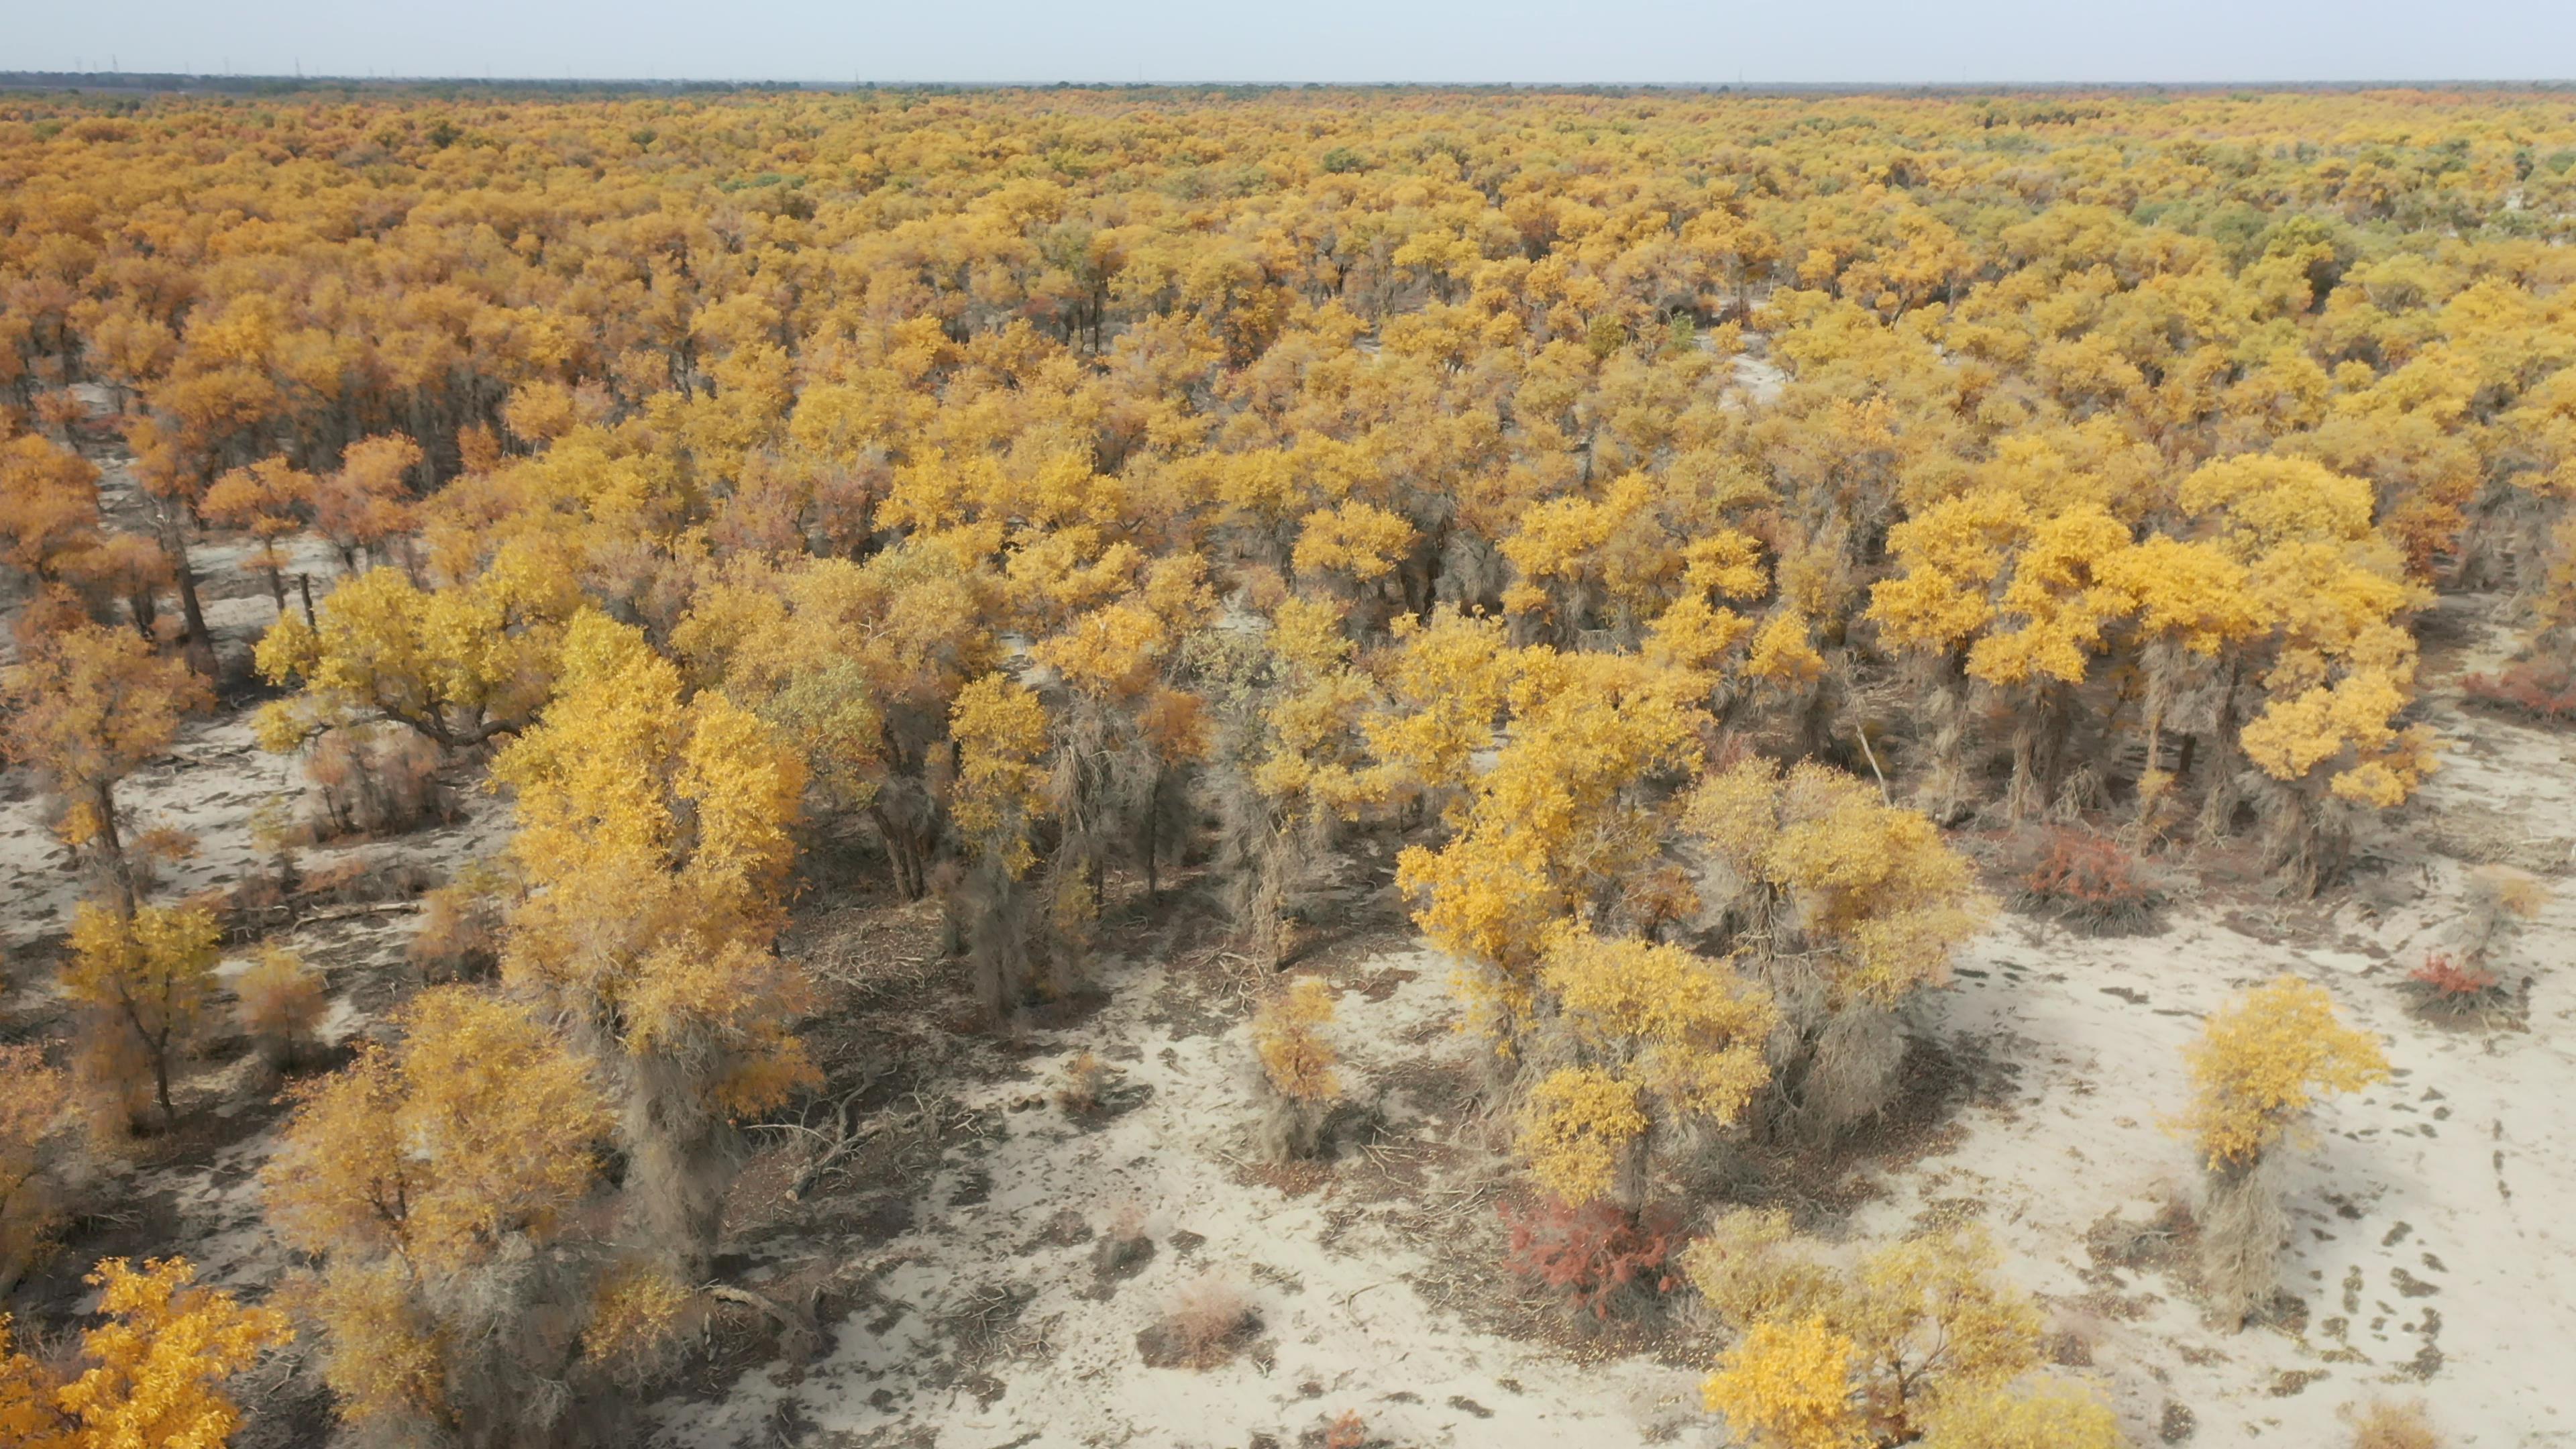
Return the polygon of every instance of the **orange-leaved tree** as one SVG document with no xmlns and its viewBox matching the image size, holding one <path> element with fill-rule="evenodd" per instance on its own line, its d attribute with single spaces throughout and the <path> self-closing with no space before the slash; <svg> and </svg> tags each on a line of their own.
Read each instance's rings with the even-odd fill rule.
<svg viewBox="0 0 2576 1449">
<path fill-rule="evenodd" d="M 35 767 L 49 777 L 65 808 L 57 831 L 76 854 L 94 864 L 107 888 L 120 903 L 131 903 L 135 884 L 115 791 L 126 776 L 170 747 L 186 714 L 212 703 L 204 681 L 179 660 L 161 655 L 132 631 L 82 624 L 36 641 L 17 668 L 0 679 L 0 699 L 8 708 L 0 723 L 0 742 L 9 758 Z"/>
</svg>

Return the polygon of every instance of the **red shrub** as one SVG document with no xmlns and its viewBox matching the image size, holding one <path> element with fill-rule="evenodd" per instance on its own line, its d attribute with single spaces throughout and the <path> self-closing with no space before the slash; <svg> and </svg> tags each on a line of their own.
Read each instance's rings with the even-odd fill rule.
<svg viewBox="0 0 2576 1449">
<path fill-rule="evenodd" d="M 2409 980 L 2435 999 L 2452 1000 L 2481 997 L 2495 990 L 2499 981 L 2494 973 L 2476 968 L 2461 968 L 2447 952 L 2435 951 L 2429 953 L 2425 963 L 2410 975 Z"/>
<path fill-rule="evenodd" d="M 2463 696 L 2470 702 L 2551 722 L 2576 724 L 2576 678 L 2565 665 L 2526 663 L 2509 666 L 2501 676 L 2482 674 L 2468 676 L 2462 683 Z"/>
<path fill-rule="evenodd" d="M 2497 1012 L 2513 1013 L 2515 1009 L 2514 994 L 2501 984 L 2495 973 L 2472 965 L 2464 966 L 2449 953 L 2437 950 L 2429 953 L 2423 965 L 2410 974 L 2400 989 L 2412 999 L 2420 1012 L 2437 1016 L 2491 1018 Z"/>
<path fill-rule="evenodd" d="M 2090 935 L 2130 934 L 2151 928 L 2163 895 L 2141 877 L 2134 856 L 2115 841 L 2075 829 L 2062 828 L 2048 831 L 2042 851 L 2023 877 L 2015 899 L 2021 909 L 2053 916 L 2071 928 Z"/>
<path fill-rule="evenodd" d="M 1666 1265 L 1683 1240 L 1672 1217 L 1655 1209 L 1636 1217 L 1605 1201 L 1597 1201 L 1578 1208 L 1553 1200 L 1523 1215 L 1506 1203 L 1499 1209 L 1512 1237 L 1504 1264 L 1510 1272 L 1563 1292 L 1601 1320 L 1609 1317 L 1615 1301 L 1631 1287 L 1661 1295 L 1681 1281 Z"/>
</svg>

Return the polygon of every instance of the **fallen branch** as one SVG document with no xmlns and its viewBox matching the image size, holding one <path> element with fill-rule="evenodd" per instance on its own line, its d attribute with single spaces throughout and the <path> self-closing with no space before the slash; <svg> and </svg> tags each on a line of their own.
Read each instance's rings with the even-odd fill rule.
<svg viewBox="0 0 2576 1449">
<path fill-rule="evenodd" d="M 747 1307 L 764 1314 L 783 1329 L 781 1348 L 791 1359 L 800 1363 L 808 1361 L 821 1349 L 822 1333 L 809 1313 L 791 1310 L 765 1296 L 747 1289 L 721 1284 L 711 1284 L 704 1290 L 711 1299 Z"/>
</svg>

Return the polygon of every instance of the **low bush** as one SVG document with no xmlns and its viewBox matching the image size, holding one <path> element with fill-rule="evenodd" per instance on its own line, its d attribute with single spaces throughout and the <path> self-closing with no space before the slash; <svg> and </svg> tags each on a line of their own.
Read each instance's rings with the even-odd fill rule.
<svg viewBox="0 0 2576 1449">
<path fill-rule="evenodd" d="M 2080 934 L 2099 937 L 2153 932 L 2164 897 L 2143 875 L 2133 854 L 2115 841 L 2079 829 L 2064 828 L 2048 831 L 2036 858 L 2024 872 L 2015 895 L 2015 905 L 2024 911 L 2053 918 Z"/>
<path fill-rule="evenodd" d="M 1571 1306 L 1591 1313 L 1597 1321 L 1628 1313 L 1670 1291 L 1682 1281 L 1671 1260 L 1684 1241 L 1675 1220 L 1657 1209 L 1636 1216 L 1604 1199 L 1576 1207 L 1554 1199 L 1524 1214 L 1505 1204 L 1499 1210 L 1511 1236 L 1504 1264 L 1511 1273 L 1561 1294 Z"/>
<path fill-rule="evenodd" d="M 500 871 L 480 860 L 462 869 L 453 881 L 425 893 L 423 921 L 406 949 L 407 958 L 426 983 L 436 984 L 485 979 L 497 971 L 507 883 Z"/>
<path fill-rule="evenodd" d="M 2376 1399 L 2355 1417 L 2351 1449 L 2440 1449 L 2444 1441 L 2430 1422 L 2424 1407 L 2420 1402 L 2401 1404 Z"/>
<path fill-rule="evenodd" d="M 2420 1009 L 2430 1014 L 2466 1016 L 2499 1009 L 2511 1004 L 2511 992 L 2492 971 L 2460 965 L 2449 953 L 2437 950 L 2429 953 L 2424 963 L 2409 975 L 2403 988 Z"/>
<path fill-rule="evenodd" d="M 1096 1276 L 1105 1283 L 1135 1276 L 1152 1258 L 1157 1250 L 1148 1230 L 1148 1216 L 1140 1205 L 1130 1202 L 1120 1205 L 1103 1224 L 1093 1252 L 1093 1265 Z"/>
<path fill-rule="evenodd" d="M 322 980 L 295 952 L 269 946 L 234 982 L 241 1028 L 256 1041 L 271 1068 L 282 1071 L 292 1068 L 308 1055 L 328 1002 Z"/>
<path fill-rule="evenodd" d="M 409 729 L 387 726 L 333 729 L 317 738 L 305 763 L 306 776 L 314 788 L 316 836 L 326 839 L 358 835 L 378 836 L 400 834 L 428 824 L 452 821 L 458 813 L 454 795 L 437 777 L 444 760 L 437 746 Z"/>
<path fill-rule="evenodd" d="M 1068 1114 L 1079 1115 L 1096 1111 L 1100 1107 L 1102 1093 L 1113 1075 L 1113 1069 L 1093 1051 L 1084 1050 L 1068 1061 L 1063 1069 L 1055 1094 L 1056 1105 Z"/>
<path fill-rule="evenodd" d="M 1230 1360 L 1260 1333 L 1261 1319 L 1242 1290 L 1220 1272 L 1210 1269 L 1176 1291 L 1161 1318 L 1138 1335 L 1138 1348 L 1149 1366 L 1209 1369 Z"/>
<path fill-rule="evenodd" d="M 2555 723 L 2576 723 L 2576 672 L 2561 664 L 2522 663 L 2508 667 L 2501 675 L 2473 674 L 2462 680 L 2463 695 L 2467 702 L 2536 720 Z"/>
</svg>

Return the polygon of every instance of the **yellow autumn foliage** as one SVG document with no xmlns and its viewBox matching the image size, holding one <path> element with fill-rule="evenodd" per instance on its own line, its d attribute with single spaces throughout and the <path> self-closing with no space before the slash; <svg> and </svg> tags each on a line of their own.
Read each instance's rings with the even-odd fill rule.
<svg viewBox="0 0 2576 1449">
<path fill-rule="evenodd" d="M 2243 994 L 2210 1015 L 2201 1037 L 2185 1050 L 2196 1095 L 2178 1126 L 2191 1134 L 2211 1169 L 2252 1162 L 2285 1138 L 2322 1094 L 2356 1091 L 2386 1078 L 2390 1067 L 2377 1037 L 2342 1024 L 2324 987 L 2285 974 Z"/>
</svg>

